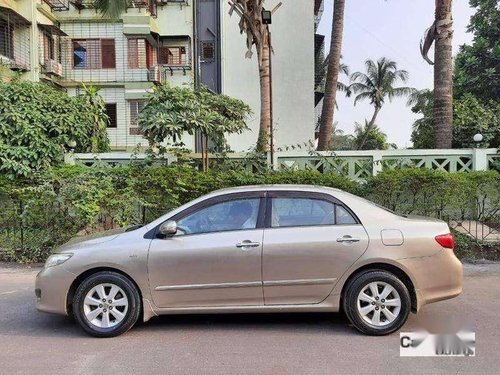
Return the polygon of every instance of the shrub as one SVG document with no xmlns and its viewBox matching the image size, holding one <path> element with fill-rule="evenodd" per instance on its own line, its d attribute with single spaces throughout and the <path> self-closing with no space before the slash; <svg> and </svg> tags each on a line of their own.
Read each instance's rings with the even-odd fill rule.
<svg viewBox="0 0 500 375">
<path fill-rule="evenodd" d="M 95 89 L 85 89 L 85 94 L 80 96 L 72 97 L 65 92 L 41 83 L 12 81 L 12 83 L 0 83 L 0 173 L 13 177 L 27 176 L 36 171 L 44 169 L 51 165 L 58 165 L 63 161 L 65 148 L 70 141 L 76 141 L 76 151 L 83 152 L 93 152 L 108 151 L 109 145 L 106 130 L 107 117 L 104 111 L 104 102 Z"/>
<path fill-rule="evenodd" d="M 365 197 L 401 213 L 430 215 L 448 220 L 456 220 L 461 217 L 477 218 L 487 222 L 498 222 L 497 210 L 500 199 L 500 175 L 496 172 L 460 173 L 450 174 L 422 169 L 409 169 L 383 172 L 363 184 L 333 173 L 320 173 L 316 171 L 279 171 L 261 170 L 257 174 L 236 168 L 229 170 L 214 170 L 204 173 L 187 166 L 149 167 L 134 166 L 130 167 L 106 168 L 75 166 L 62 166 L 33 175 L 29 180 L 25 178 L 14 180 L 0 177 L 0 248 L 7 259 L 27 262 L 43 260 L 52 249 L 76 235 L 97 232 L 119 226 L 126 226 L 150 221 L 191 200 L 217 189 L 236 186 L 268 184 L 304 184 L 334 187 Z M 498 252 L 498 244 L 471 247 L 470 242 L 476 242 L 467 237 L 456 246 L 461 255 L 472 258 L 466 249 L 471 248 L 487 257 L 494 257 Z"/>
</svg>

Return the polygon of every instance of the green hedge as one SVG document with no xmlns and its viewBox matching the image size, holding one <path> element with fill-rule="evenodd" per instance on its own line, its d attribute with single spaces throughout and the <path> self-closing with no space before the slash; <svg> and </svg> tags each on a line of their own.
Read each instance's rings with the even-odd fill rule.
<svg viewBox="0 0 500 375">
<path fill-rule="evenodd" d="M 409 169 L 384 172 L 362 183 L 331 173 L 322 174 L 314 171 L 264 171 L 254 174 L 241 170 L 199 172 L 187 166 L 159 167 L 147 167 L 90 168 L 78 166 L 66 166 L 23 180 L 14 181 L 0 177 L 0 247 L 6 259 L 27 262 L 42 260 L 54 248 L 75 235 L 96 232 L 116 226 L 132 225 L 153 220 L 167 211 L 213 190 L 234 186 L 268 184 L 308 184 L 335 187 L 369 199 L 401 213 L 432 215 L 446 220 L 461 216 L 478 216 L 491 222 L 498 222 L 498 214 L 491 207 L 500 208 L 500 175 L 496 172 L 483 172 L 450 174 L 422 169 Z"/>
</svg>

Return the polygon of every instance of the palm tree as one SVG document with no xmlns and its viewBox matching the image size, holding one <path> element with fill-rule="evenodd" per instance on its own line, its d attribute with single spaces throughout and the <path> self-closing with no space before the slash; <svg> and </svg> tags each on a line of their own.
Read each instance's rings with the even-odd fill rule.
<svg viewBox="0 0 500 375">
<path fill-rule="evenodd" d="M 128 4 L 129 0 L 94 0 L 94 6 L 100 13 L 109 17 L 113 19 L 118 19 L 122 13 L 126 11 Z"/>
<path fill-rule="evenodd" d="M 271 131 L 271 112 L 272 108 L 271 97 L 271 75 L 270 60 L 272 51 L 272 47 L 270 41 L 269 25 L 263 23 L 262 16 L 263 6 L 264 0 L 228 0 L 230 6 L 229 15 L 236 13 L 240 18 L 239 26 L 241 34 L 245 34 L 247 38 L 246 42 L 247 46 L 246 58 L 251 58 L 253 54 L 252 49 L 255 44 L 257 52 L 257 60 L 259 69 L 261 101 L 261 111 L 259 135 L 256 148 L 258 152 L 266 152 L 270 150 L 269 144 Z"/>
<path fill-rule="evenodd" d="M 436 144 L 437 148 L 451 148 L 452 144 L 453 114 L 453 73 L 452 50 L 452 38 L 453 34 L 452 23 L 452 0 L 435 0 L 435 19 L 433 24 L 426 32 L 424 40 L 421 44 L 421 51 L 422 55 L 427 62 L 434 65 L 434 94 L 433 119 L 435 132 Z M 434 41 L 435 42 L 434 53 L 434 63 L 427 56 L 427 54 Z"/>
<path fill-rule="evenodd" d="M 408 87 L 393 87 L 399 81 L 406 83 L 409 77 L 409 73 L 404 70 L 398 70 L 396 62 L 390 60 L 384 57 L 375 62 L 369 58 L 365 63 L 366 69 L 366 73 L 360 72 L 356 72 L 351 75 L 351 84 L 348 89 L 356 94 L 354 105 L 356 105 L 358 101 L 368 99 L 374 107 L 374 113 L 370 121 L 363 141 L 358 145 L 358 149 L 362 149 L 371 129 L 374 125 L 378 114 L 387 98 L 391 101 L 395 97 L 407 96 L 413 93 L 416 89 Z"/>
<path fill-rule="evenodd" d="M 336 96 L 338 84 L 338 78 L 340 70 L 340 63 L 342 42 L 344 18 L 345 0 L 334 0 L 334 12 L 332 22 L 332 28 L 330 49 L 326 82 L 326 86 L 322 112 L 320 120 L 320 127 L 318 143 L 318 150 L 322 151 L 328 149 L 332 138 L 332 131 L 334 116 L 334 112 L 336 104 Z"/>
</svg>

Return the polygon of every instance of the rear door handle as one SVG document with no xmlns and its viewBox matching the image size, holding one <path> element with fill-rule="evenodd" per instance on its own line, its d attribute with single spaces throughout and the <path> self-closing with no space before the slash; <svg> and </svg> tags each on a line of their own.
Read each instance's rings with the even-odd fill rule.
<svg viewBox="0 0 500 375">
<path fill-rule="evenodd" d="M 236 244 L 236 247 L 239 248 L 244 249 L 248 248 L 259 247 L 260 245 L 260 243 L 258 242 L 253 242 L 249 240 L 246 240 Z"/>
<path fill-rule="evenodd" d="M 361 241 L 361 239 L 359 238 L 357 238 L 346 235 L 340 238 L 339 239 L 338 237 L 336 241 L 340 243 L 352 243 Z"/>
</svg>

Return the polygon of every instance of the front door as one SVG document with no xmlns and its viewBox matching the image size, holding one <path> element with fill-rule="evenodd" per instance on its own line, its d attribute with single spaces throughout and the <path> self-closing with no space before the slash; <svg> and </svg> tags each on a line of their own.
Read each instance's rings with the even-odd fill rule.
<svg viewBox="0 0 500 375">
<path fill-rule="evenodd" d="M 210 199 L 197 205 L 174 217 L 178 226 L 178 234 L 169 238 L 154 238 L 151 243 L 148 260 L 149 281 L 154 303 L 159 307 L 200 307 L 246 305 L 263 305 L 261 263 L 263 234 L 263 213 L 264 199 L 260 197 L 261 193 L 253 194 L 232 194 Z"/>
<path fill-rule="evenodd" d="M 335 284 L 342 275 L 366 250 L 368 243 L 367 233 L 348 208 L 328 195 L 322 194 L 298 192 L 270 192 L 268 200 L 268 220 L 264 234 L 263 269 L 264 298 L 266 305 L 285 304 L 314 304 L 323 301 L 331 292 Z"/>
</svg>

